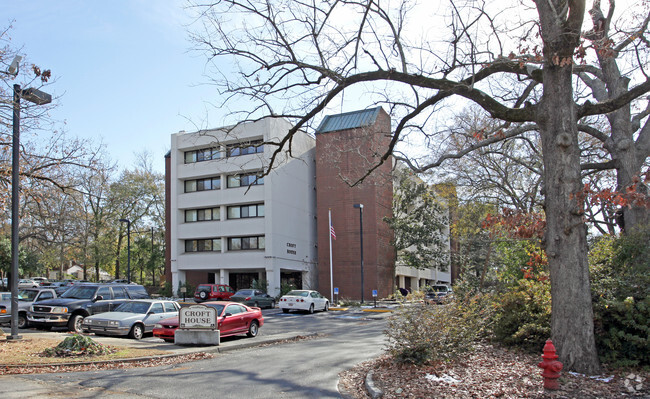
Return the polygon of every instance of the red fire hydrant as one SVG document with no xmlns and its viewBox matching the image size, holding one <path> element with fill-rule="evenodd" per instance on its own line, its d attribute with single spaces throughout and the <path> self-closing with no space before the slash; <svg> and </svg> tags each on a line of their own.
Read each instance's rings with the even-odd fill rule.
<svg viewBox="0 0 650 399">
<path fill-rule="evenodd" d="M 543 353 L 542 357 L 544 360 L 537 365 L 544 370 L 541 374 L 544 378 L 544 388 L 551 390 L 558 390 L 559 388 L 558 378 L 560 377 L 560 372 L 563 367 L 562 363 L 556 360 L 558 357 L 556 350 L 550 338 L 546 343 L 543 349 Z"/>
</svg>

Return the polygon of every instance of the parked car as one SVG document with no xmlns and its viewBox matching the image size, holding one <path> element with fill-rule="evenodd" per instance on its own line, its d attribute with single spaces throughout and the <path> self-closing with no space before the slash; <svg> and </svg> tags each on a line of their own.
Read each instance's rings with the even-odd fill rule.
<svg viewBox="0 0 650 399">
<path fill-rule="evenodd" d="M 56 298 L 57 294 L 54 290 L 48 287 L 40 287 L 36 288 L 30 288 L 22 289 L 17 293 L 18 305 L 18 311 L 17 328 L 22 329 L 28 327 L 27 312 L 29 308 L 34 302 Z M 3 300 L 0 304 L 5 307 L 7 314 L 0 314 L 0 323 L 11 323 L 11 295 L 7 300 Z"/>
<path fill-rule="evenodd" d="M 292 290 L 280 298 L 279 305 L 280 309 L 285 313 L 287 313 L 291 310 L 307 311 L 308 313 L 312 313 L 317 310 L 329 311 L 329 300 L 316 291 L 310 290 Z"/>
<path fill-rule="evenodd" d="M 39 286 L 47 285 L 47 283 L 49 283 L 48 279 L 44 277 L 34 277 L 30 279 L 32 280 L 39 284 Z"/>
<path fill-rule="evenodd" d="M 246 334 L 249 338 L 257 336 L 259 329 L 264 323 L 264 319 L 260 308 L 252 307 L 237 303 L 222 301 L 215 301 L 213 302 L 205 302 L 203 305 L 212 307 L 216 309 L 217 317 L 217 327 L 220 332 L 220 337 L 224 337 L 242 334 Z M 153 329 L 153 335 L 168 342 L 174 342 L 174 334 L 179 325 L 179 316 L 160 321 Z"/>
<path fill-rule="evenodd" d="M 162 320 L 178 315 L 179 306 L 176 302 L 167 300 L 135 300 L 122 303 L 113 311 L 87 317 L 83 318 L 82 329 L 86 333 L 93 333 L 96 335 L 127 335 L 131 338 L 138 340 L 142 338 L 144 334 L 152 332 L 155 324 Z"/>
<path fill-rule="evenodd" d="M 275 308 L 275 298 L 265 293 L 260 290 L 250 289 L 246 289 L 237 291 L 234 295 L 230 297 L 231 301 L 242 303 L 248 306 L 258 307 L 262 307 Z"/>
<path fill-rule="evenodd" d="M 24 288 L 35 288 L 39 286 L 39 283 L 33 280 L 29 279 L 20 279 L 18 282 L 18 287 L 19 289 Z"/>
<path fill-rule="evenodd" d="M 143 285 L 130 284 L 77 283 L 62 294 L 60 298 L 36 303 L 31 306 L 27 314 L 29 323 L 38 328 L 50 329 L 55 326 L 67 326 L 69 330 L 78 333 L 82 332 L 82 323 L 84 318 L 96 314 L 112 311 L 123 302 L 132 299 L 148 299 L 149 295 Z"/>
<path fill-rule="evenodd" d="M 233 288 L 228 285 L 222 284 L 200 284 L 196 289 L 194 295 L 195 301 L 198 302 L 220 300 L 229 300 L 235 292 Z"/>
<path fill-rule="evenodd" d="M 451 287 L 444 285 L 434 285 L 429 288 L 425 294 L 425 302 L 429 304 L 441 304 L 450 299 L 453 293 Z"/>
</svg>

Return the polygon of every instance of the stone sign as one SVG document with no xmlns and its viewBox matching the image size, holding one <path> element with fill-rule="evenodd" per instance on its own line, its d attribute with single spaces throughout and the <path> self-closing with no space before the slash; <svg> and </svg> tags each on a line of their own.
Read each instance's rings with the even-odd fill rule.
<svg viewBox="0 0 650 399">
<path fill-rule="evenodd" d="M 179 314 L 179 329 L 203 329 L 214 330 L 217 328 L 216 321 L 216 310 L 215 308 L 202 305 L 191 305 L 190 307 L 181 307 Z"/>
</svg>

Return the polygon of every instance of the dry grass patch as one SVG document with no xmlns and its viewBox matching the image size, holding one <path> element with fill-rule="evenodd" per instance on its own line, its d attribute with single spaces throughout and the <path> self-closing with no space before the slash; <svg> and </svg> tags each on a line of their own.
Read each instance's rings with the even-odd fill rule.
<svg viewBox="0 0 650 399">
<path fill-rule="evenodd" d="M 46 357 L 41 354 L 46 349 L 55 347 L 64 340 L 62 339 L 33 338 L 27 337 L 17 341 L 8 341 L 4 339 L 0 339 L 0 365 L 30 365 L 51 364 L 81 362 L 114 360 L 153 356 L 169 354 L 169 352 L 158 350 L 132 348 L 128 347 L 112 346 L 117 352 L 108 355 L 71 357 Z"/>
</svg>

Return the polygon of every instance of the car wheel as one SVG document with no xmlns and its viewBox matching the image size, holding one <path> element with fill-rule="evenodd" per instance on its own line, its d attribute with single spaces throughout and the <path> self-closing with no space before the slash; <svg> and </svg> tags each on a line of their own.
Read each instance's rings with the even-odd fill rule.
<svg viewBox="0 0 650 399">
<path fill-rule="evenodd" d="M 81 333 L 82 331 L 82 324 L 84 317 L 80 315 L 76 314 L 78 315 L 72 315 L 69 320 L 68 323 L 68 330 L 71 332 L 77 333 Z"/>
<path fill-rule="evenodd" d="M 282 309 L 283 313 L 289 313 L 289 309 L 284 308 Z"/>
<path fill-rule="evenodd" d="M 250 324 L 247 335 L 249 337 L 253 337 L 257 336 L 259 329 L 259 325 L 257 321 L 258 320 L 253 320 Z"/>
<path fill-rule="evenodd" d="M 329 309 L 329 302 L 326 302 L 324 307 L 323 310 L 325 312 L 327 312 Z"/>
<path fill-rule="evenodd" d="M 17 326 L 20 329 L 28 328 L 29 324 L 25 314 L 20 314 L 18 315 Z"/>
<path fill-rule="evenodd" d="M 165 342 L 170 343 L 174 343 L 174 339 L 164 339 Z"/>
<path fill-rule="evenodd" d="M 202 290 L 199 294 L 199 296 L 201 300 L 206 300 L 207 298 L 207 294 L 208 296 L 207 292 L 203 291 Z"/>
<path fill-rule="evenodd" d="M 271 301 L 270 306 L 271 309 L 274 309 L 276 305 L 275 301 L 273 301 L 275 300 Z"/>
<path fill-rule="evenodd" d="M 314 304 L 312 303 L 309 308 L 308 312 L 309 314 L 313 314 L 314 312 Z"/>
<path fill-rule="evenodd" d="M 144 333 L 143 326 L 139 323 L 134 325 L 131 329 L 129 333 L 129 337 L 133 339 L 139 340 L 143 338 Z"/>
</svg>

